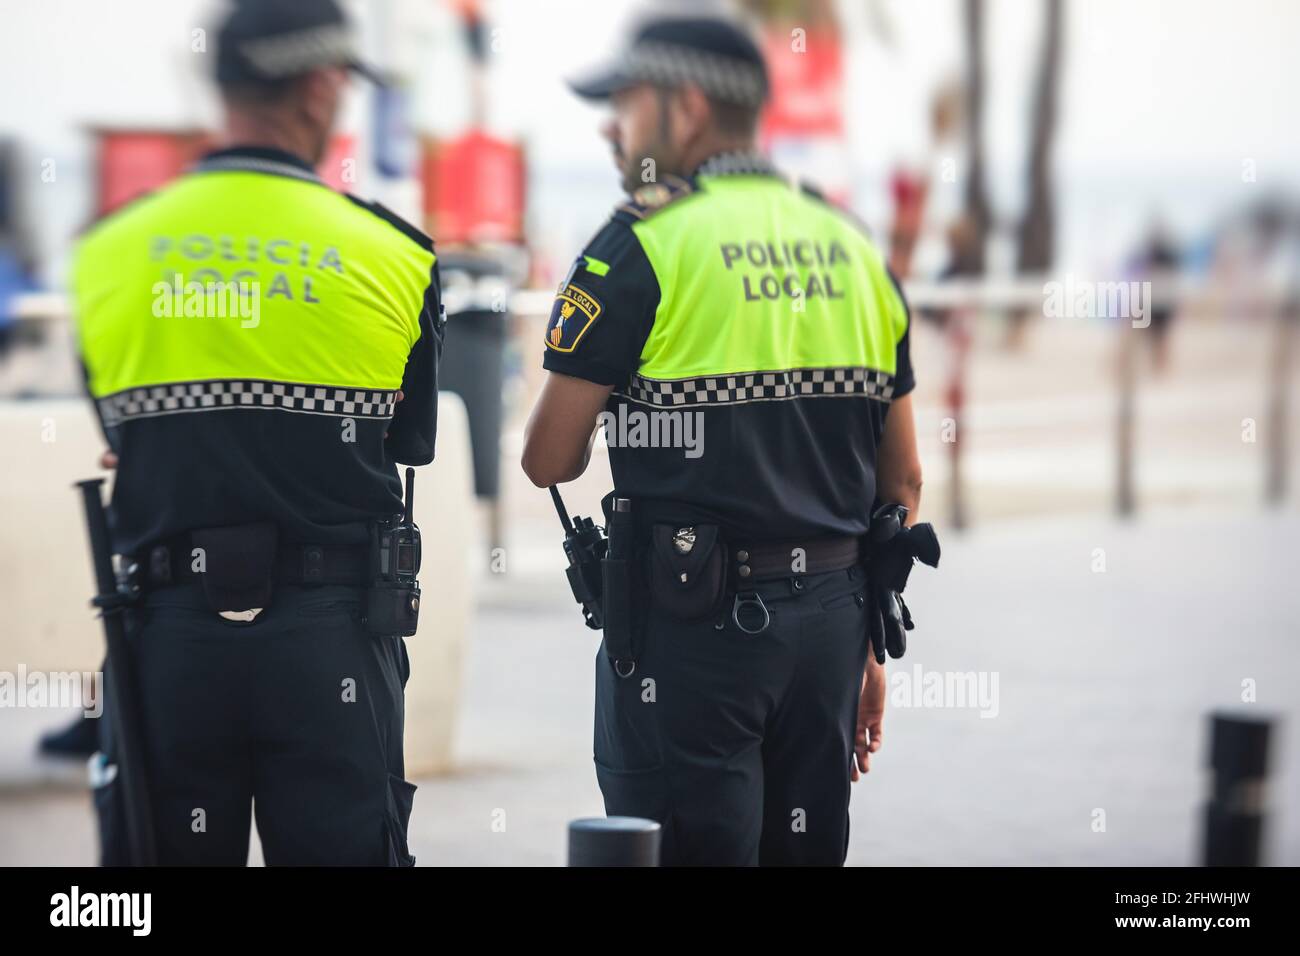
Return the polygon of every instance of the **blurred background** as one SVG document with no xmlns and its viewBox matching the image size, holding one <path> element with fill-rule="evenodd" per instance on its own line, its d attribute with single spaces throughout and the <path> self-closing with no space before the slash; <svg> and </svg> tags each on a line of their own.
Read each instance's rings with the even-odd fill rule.
<svg viewBox="0 0 1300 956">
<path fill-rule="evenodd" d="M 408 766 L 418 784 L 410 843 L 421 864 L 551 864 L 563 862 L 565 821 L 602 810 L 591 762 L 592 661 L 598 644 L 569 597 L 555 512 L 518 470 L 523 423 L 540 382 L 541 338 L 554 288 L 620 197 L 599 111 L 570 95 L 562 81 L 614 52 L 627 26 L 645 11 L 744 15 L 762 37 L 776 86 L 762 141 L 786 171 L 816 183 L 863 221 L 902 278 L 912 307 L 919 431 L 926 474 L 921 517 L 941 527 L 943 567 L 914 575 L 908 599 L 919 624 L 904 660 L 892 662 L 884 747 L 854 794 L 851 864 L 1192 864 L 1202 861 L 1212 711 L 1268 725 L 1262 862 L 1300 865 L 1300 781 L 1295 726 L 1300 714 L 1296 378 L 1300 275 L 1300 127 L 1294 121 L 1300 6 L 1274 0 L 765 0 L 646 4 L 622 0 L 371 0 L 351 3 L 370 59 L 397 78 L 385 91 L 356 85 L 320 175 L 334 187 L 379 200 L 427 230 L 437 241 L 450 320 L 438 460 L 425 471 L 426 608 L 408 689 Z M 32 691 L 36 675 L 95 672 L 103 650 L 72 481 L 95 473 L 102 444 L 83 399 L 69 335 L 63 277 L 77 232 L 124 202 L 177 176 L 206 148 L 219 117 L 210 77 L 218 6 L 208 0 L 46 0 L 6 8 L 0 33 L 0 432 L 0 865 L 95 862 L 84 754 L 67 729 L 80 708 Z M 611 483 L 601 444 L 587 475 L 565 491 L 571 510 L 591 515 Z"/>
</svg>

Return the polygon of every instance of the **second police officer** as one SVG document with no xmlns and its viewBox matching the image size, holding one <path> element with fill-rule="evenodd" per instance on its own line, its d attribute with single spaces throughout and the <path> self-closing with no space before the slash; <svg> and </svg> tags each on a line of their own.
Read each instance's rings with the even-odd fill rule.
<svg viewBox="0 0 1300 956">
<path fill-rule="evenodd" d="M 630 508 L 632 581 L 604 600 L 628 599 L 629 608 L 605 608 L 606 635 L 596 662 L 595 765 L 608 814 L 654 819 L 663 825 L 662 862 L 669 864 L 842 864 L 847 853 L 850 786 L 881 744 L 885 650 L 899 657 L 910 620 L 898 596 L 917 552 L 936 563 L 937 545 L 929 531 L 900 527 L 901 505 L 915 513 L 922 484 L 913 421 L 908 309 L 878 250 L 856 225 L 813 191 L 789 183 L 755 147 L 758 119 L 770 87 L 762 54 L 741 27 L 718 19 L 655 19 L 643 24 L 616 65 L 573 87 L 581 97 L 609 101 L 614 117 L 604 128 L 629 197 L 585 248 L 558 291 L 545 339 L 546 381 L 529 423 L 522 466 L 539 488 L 573 480 L 586 469 L 597 421 L 605 425 L 615 489 L 604 508 Z"/>
<path fill-rule="evenodd" d="M 261 0 L 234 4 L 221 29 L 215 72 L 225 111 L 224 144 L 176 182 L 111 214 L 82 238 L 71 277 L 80 350 L 90 391 L 118 470 L 111 505 L 113 548 L 136 565 L 131 584 L 142 592 L 127 618 L 138 700 L 106 700 L 106 705 L 138 709 L 157 863 L 239 865 L 246 861 L 253 809 L 267 864 L 410 865 L 407 828 L 415 787 L 403 778 L 403 696 L 410 665 L 402 636 L 415 630 L 418 547 L 405 520 L 397 464 L 422 465 L 433 459 L 443 323 L 436 256 L 430 238 L 381 207 L 338 194 L 316 176 L 354 61 L 355 39 L 336 0 Z M 110 780 L 97 793 L 105 865 L 132 861 L 119 819 L 122 795 Z"/>
</svg>

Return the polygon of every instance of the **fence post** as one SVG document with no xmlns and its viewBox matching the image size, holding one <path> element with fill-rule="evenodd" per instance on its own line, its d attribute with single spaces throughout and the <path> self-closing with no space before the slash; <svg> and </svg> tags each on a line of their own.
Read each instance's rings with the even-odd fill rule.
<svg viewBox="0 0 1300 956">
<path fill-rule="evenodd" d="M 969 355 L 972 346 L 974 317 L 966 308 L 953 308 L 948 313 L 947 326 L 950 366 L 945 398 L 949 415 L 953 422 L 952 440 L 948 449 L 950 484 L 949 490 L 950 522 L 955 529 L 964 529 L 968 523 L 968 514 L 962 467 L 967 368 Z"/>
<path fill-rule="evenodd" d="M 1130 319 L 1122 316 L 1113 317 L 1118 323 L 1118 355 L 1117 368 L 1118 390 L 1116 430 L 1116 508 L 1118 515 L 1124 518 L 1132 517 L 1136 509 L 1134 472 L 1135 468 L 1134 442 L 1138 349 L 1135 332 Z"/>
<path fill-rule="evenodd" d="M 1300 306 L 1293 293 L 1282 303 L 1274 324 L 1274 338 L 1267 382 L 1267 413 L 1265 425 L 1265 450 L 1266 460 L 1265 505 L 1278 505 L 1285 499 L 1287 491 L 1289 367 L 1295 327 L 1300 316 Z"/>
</svg>

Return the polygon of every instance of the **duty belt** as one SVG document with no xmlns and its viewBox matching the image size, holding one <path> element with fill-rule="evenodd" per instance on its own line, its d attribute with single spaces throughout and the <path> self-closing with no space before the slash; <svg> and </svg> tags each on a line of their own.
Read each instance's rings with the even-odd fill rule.
<svg viewBox="0 0 1300 956">
<path fill-rule="evenodd" d="M 734 593 L 730 617 L 737 628 L 750 635 L 760 634 L 768 628 L 771 619 L 769 611 L 754 585 L 759 581 L 827 573 L 853 567 L 860 562 L 860 538 L 839 536 L 800 541 L 770 542 L 729 546 L 727 568 L 729 584 Z M 751 619 L 752 627 L 741 615 Z"/>
<path fill-rule="evenodd" d="M 295 585 L 343 585 L 360 586 L 370 583 L 369 545 L 309 545 L 281 543 L 277 548 L 274 565 L 274 578 L 277 583 Z M 202 573 L 193 569 L 192 542 L 188 533 L 144 549 L 137 559 L 139 585 L 147 590 L 198 581 Z"/>
<path fill-rule="evenodd" d="M 752 544 L 728 545 L 728 577 L 733 585 L 743 588 L 757 581 L 779 578 L 826 573 L 846 569 L 860 563 L 860 538 L 848 536 L 839 536 L 806 540 L 791 540 L 787 542 L 765 542 Z"/>
</svg>

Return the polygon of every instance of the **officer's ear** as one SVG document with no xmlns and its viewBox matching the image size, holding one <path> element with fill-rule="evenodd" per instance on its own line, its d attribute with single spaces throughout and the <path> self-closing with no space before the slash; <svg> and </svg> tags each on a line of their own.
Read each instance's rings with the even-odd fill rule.
<svg viewBox="0 0 1300 956">
<path fill-rule="evenodd" d="M 329 131 L 334 125 L 348 80 L 348 71 L 340 66 L 314 70 L 299 78 L 299 101 L 306 118 L 314 129 Z"/>
<path fill-rule="evenodd" d="M 674 100 L 674 110 L 677 127 L 676 131 L 679 141 L 684 144 L 694 143 L 708 134 L 712 121 L 712 109 L 707 95 L 697 86 L 688 84 L 677 88 Z"/>
</svg>

